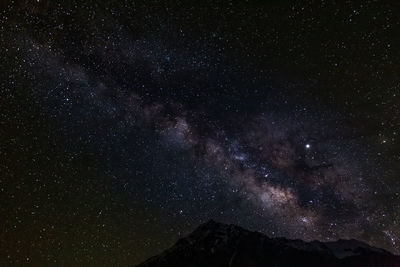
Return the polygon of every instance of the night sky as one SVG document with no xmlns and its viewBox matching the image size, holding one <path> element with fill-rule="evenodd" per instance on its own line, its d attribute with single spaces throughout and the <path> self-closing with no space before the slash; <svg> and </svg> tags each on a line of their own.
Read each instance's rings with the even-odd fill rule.
<svg viewBox="0 0 400 267">
<path fill-rule="evenodd" d="M 173 1 L 164 3 L 149 1 L 69 1 L 19 0 L 0 3 L 0 266 L 28 263 L 39 266 L 119 265 L 136 264 L 162 251 L 209 219 L 235 224 L 271 236 L 323 241 L 355 238 L 400 254 L 400 4 L 395 1 L 239 1 L 234 3 L 214 1 Z"/>
</svg>

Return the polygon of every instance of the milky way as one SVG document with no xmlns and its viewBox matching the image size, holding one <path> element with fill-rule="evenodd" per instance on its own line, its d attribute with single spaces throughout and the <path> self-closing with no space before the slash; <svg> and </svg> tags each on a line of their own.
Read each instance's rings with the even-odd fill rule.
<svg viewBox="0 0 400 267">
<path fill-rule="evenodd" d="M 1 172 L 0 189 L 3 195 L 0 211 L 3 215 L 0 263 L 43 262 L 62 262 L 68 264 L 100 262 L 110 265 L 139 262 L 172 244 L 178 238 L 210 218 L 263 232 L 268 235 L 313 240 L 358 239 L 399 253 L 399 150 L 398 136 L 400 80 L 392 74 L 398 67 L 399 52 L 394 50 L 395 41 L 389 38 L 390 33 L 377 31 L 384 25 L 395 31 L 395 11 L 392 6 L 381 9 L 372 5 L 337 7 L 337 21 L 331 26 L 322 16 L 332 8 L 326 6 L 262 4 L 219 7 L 211 2 L 207 8 L 193 5 L 167 7 L 147 4 L 114 2 L 105 4 L 69 2 L 60 4 L 37 1 L 37 3 L 5 4 L 1 20 L 2 67 L 1 96 Z M 334 34 L 336 28 L 354 20 L 358 23 L 341 37 Z M 366 59 L 356 52 L 361 49 L 370 52 Z M 367 47 L 355 41 L 369 38 Z M 320 36 L 319 31 L 331 33 L 333 37 Z M 375 18 L 384 11 L 385 21 Z"/>
</svg>

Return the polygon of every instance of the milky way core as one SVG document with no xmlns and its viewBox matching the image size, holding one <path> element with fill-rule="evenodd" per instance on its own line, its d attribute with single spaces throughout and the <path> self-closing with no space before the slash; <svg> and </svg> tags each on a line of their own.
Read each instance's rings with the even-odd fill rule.
<svg viewBox="0 0 400 267">
<path fill-rule="evenodd" d="M 323 241 L 355 238 L 396 253 L 400 253 L 400 144 L 399 139 L 400 111 L 400 51 L 396 38 L 400 33 L 399 6 L 393 3 L 347 3 L 339 6 L 311 1 L 289 3 L 250 1 L 240 4 L 191 1 L 169 5 L 138 1 L 11 1 L 0 4 L 1 77 L 0 82 L 0 221 L 0 265 L 31 263 L 38 265 L 119 265 L 136 264 L 166 248 L 200 224 L 210 219 L 239 225 L 271 236 Z"/>
</svg>

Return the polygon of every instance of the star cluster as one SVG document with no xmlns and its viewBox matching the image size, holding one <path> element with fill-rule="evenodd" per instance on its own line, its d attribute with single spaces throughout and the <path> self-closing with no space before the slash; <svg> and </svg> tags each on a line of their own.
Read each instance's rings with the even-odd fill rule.
<svg viewBox="0 0 400 267">
<path fill-rule="evenodd" d="M 0 210 L 1 218 L 0 263 L 4 265 L 25 263 L 78 265 L 82 264 L 123 265 L 138 263 L 164 249 L 208 219 L 237 224 L 273 236 L 322 241 L 355 238 L 399 254 L 400 218 L 400 147 L 398 139 L 400 120 L 399 106 L 400 80 L 398 74 L 400 54 L 395 36 L 400 32 L 399 8 L 396 4 L 367 1 L 363 4 L 348 2 L 343 5 L 309 1 L 288 3 L 250 1 L 240 4 L 213 2 L 164 4 L 136 1 L 41 1 L 11 1 L 0 4 L 1 77 L 0 82 Z"/>
</svg>

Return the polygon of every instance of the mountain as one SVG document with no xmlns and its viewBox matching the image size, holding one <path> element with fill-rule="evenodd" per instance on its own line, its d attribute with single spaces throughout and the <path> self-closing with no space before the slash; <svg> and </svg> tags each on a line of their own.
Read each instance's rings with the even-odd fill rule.
<svg viewBox="0 0 400 267">
<path fill-rule="evenodd" d="M 176 244 L 159 255 L 152 257 L 137 267 L 153 267 L 176 266 L 189 267 L 224 266 L 228 267 L 265 266 L 286 266 L 291 267 L 302 266 L 313 267 L 311 266 L 326 267 L 340 266 L 363 267 L 400 267 L 400 256 L 396 256 L 385 250 L 377 248 L 356 240 L 340 240 L 333 242 L 321 242 L 317 241 L 307 242 L 300 240 L 291 240 L 283 238 L 270 238 L 260 233 L 249 231 L 237 226 L 219 223 L 212 220 L 201 225 L 187 237 L 178 240 Z"/>
</svg>

